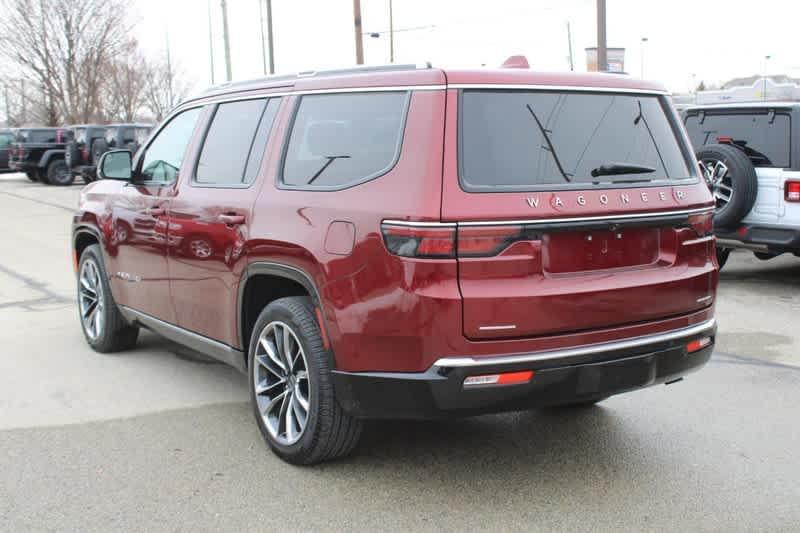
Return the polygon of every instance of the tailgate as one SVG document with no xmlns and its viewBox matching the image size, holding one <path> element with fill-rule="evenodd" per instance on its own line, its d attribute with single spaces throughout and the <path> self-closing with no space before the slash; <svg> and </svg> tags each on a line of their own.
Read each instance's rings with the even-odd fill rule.
<svg viewBox="0 0 800 533">
<path fill-rule="evenodd" d="M 713 203 L 709 191 L 699 177 L 693 155 L 674 111 L 663 94 L 573 91 L 563 87 L 548 89 L 466 88 L 448 91 L 442 206 L 442 220 L 457 224 L 457 257 L 465 336 L 472 339 L 521 338 L 613 327 L 682 315 L 712 305 L 717 275 L 711 226 Z"/>
</svg>

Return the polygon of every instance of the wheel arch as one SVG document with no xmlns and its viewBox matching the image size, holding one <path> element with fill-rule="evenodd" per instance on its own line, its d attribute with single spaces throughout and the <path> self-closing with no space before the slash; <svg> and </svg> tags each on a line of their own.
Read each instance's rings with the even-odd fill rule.
<svg viewBox="0 0 800 533">
<path fill-rule="evenodd" d="M 320 293 L 315 283 L 309 274 L 299 268 L 280 263 L 259 261 L 250 264 L 243 273 L 238 292 L 238 334 L 245 360 L 247 360 L 252 329 L 262 309 L 271 302 L 280 298 L 291 296 L 307 296 L 311 298 L 322 333 L 323 339 L 328 339 L 328 328 L 325 322 Z"/>
<path fill-rule="evenodd" d="M 77 271 L 77 264 L 84 250 L 89 246 L 93 244 L 97 244 L 100 245 L 102 241 L 100 237 L 100 234 L 96 229 L 89 226 L 78 226 L 73 232 L 73 237 L 72 242 L 74 253 L 74 258 L 76 269 Z"/>
<path fill-rule="evenodd" d="M 51 161 L 59 159 L 65 160 L 65 156 L 66 150 L 60 149 L 52 149 L 44 152 L 37 166 L 41 169 L 46 169 Z"/>
</svg>

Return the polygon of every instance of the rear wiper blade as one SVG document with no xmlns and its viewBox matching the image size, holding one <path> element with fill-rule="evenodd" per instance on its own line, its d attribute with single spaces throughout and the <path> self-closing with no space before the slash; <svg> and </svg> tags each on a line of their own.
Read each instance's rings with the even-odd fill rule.
<svg viewBox="0 0 800 533">
<path fill-rule="evenodd" d="M 549 136 L 550 131 L 545 128 L 532 108 L 530 104 L 526 104 L 527 109 L 535 121 L 541 133 L 547 144 L 547 149 L 552 155 L 558 170 L 566 182 L 571 182 L 570 175 L 564 169 Z"/>
<path fill-rule="evenodd" d="M 609 163 L 593 169 L 590 173 L 592 177 L 606 176 L 611 175 L 635 174 L 644 173 L 651 173 L 656 171 L 656 168 L 641 165 L 617 163 Z M 643 180 L 647 182 L 651 180 Z"/>
</svg>

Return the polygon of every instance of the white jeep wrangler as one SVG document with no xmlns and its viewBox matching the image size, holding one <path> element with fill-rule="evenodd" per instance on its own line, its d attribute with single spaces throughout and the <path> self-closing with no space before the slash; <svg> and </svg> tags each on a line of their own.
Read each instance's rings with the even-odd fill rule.
<svg viewBox="0 0 800 533">
<path fill-rule="evenodd" d="M 719 104 L 691 107 L 684 112 L 684 122 L 702 170 L 717 202 L 714 223 L 717 240 L 717 254 L 720 266 L 724 265 L 732 248 L 751 249 L 759 259 L 770 259 L 784 253 L 793 253 L 800 258 L 800 102 L 751 102 L 749 103 Z"/>
</svg>

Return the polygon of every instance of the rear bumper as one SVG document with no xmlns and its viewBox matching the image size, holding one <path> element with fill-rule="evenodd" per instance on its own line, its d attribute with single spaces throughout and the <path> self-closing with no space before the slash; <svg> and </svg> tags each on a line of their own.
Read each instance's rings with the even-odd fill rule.
<svg viewBox="0 0 800 533">
<path fill-rule="evenodd" d="M 735 230 L 720 229 L 714 230 L 718 240 L 718 246 L 729 248 L 743 248 L 766 252 L 800 251 L 800 228 L 763 226 L 759 225 L 743 225 Z"/>
<path fill-rule="evenodd" d="M 352 415 L 363 418 L 435 418 L 470 415 L 573 403 L 597 399 L 677 379 L 707 363 L 713 350 L 717 322 L 712 319 L 701 324 L 665 333 L 621 341 L 555 351 L 481 358 L 463 357 L 441 359 L 424 373 L 384 373 L 376 372 L 354 373 L 334 371 L 334 382 L 337 398 L 343 409 Z M 513 385 L 494 385 L 465 389 L 463 383 L 467 376 L 534 370 L 533 378 L 528 383 Z M 686 347 L 688 341 L 711 336 L 711 344 L 698 351 L 688 353 Z"/>
</svg>

